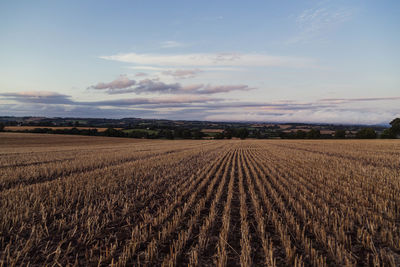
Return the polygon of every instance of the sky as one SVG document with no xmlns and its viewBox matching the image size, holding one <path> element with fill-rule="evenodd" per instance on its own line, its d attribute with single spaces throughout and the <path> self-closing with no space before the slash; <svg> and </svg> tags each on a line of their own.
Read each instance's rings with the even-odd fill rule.
<svg viewBox="0 0 400 267">
<path fill-rule="evenodd" d="M 0 116 L 96 117 L 105 118 L 131 117 L 188 120 L 288 122 L 362 124 L 376 124 L 387 123 L 400 114 L 400 1 L 351 0 L 263 1 L 114 1 L 11 1 L 0 0 Z"/>
</svg>

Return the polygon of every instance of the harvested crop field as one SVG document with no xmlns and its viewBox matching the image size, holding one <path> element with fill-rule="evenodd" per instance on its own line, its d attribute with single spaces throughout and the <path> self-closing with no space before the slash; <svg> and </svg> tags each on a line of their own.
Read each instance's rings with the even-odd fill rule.
<svg viewBox="0 0 400 267">
<path fill-rule="evenodd" d="M 74 127 L 63 127 L 59 126 L 55 127 L 43 126 L 6 126 L 5 129 L 7 131 L 12 131 L 16 132 L 29 131 L 39 128 L 44 128 L 54 130 L 70 130 L 74 128 L 78 129 L 79 130 L 91 130 L 95 129 L 99 132 L 103 132 L 107 130 L 107 128 L 103 127 L 78 127 L 80 126 Z M 123 128 L 114 128 L 120 130 Z"/>
<path fill-rule="evenodd" d="M 247 266 L 400 266 L 400 141 L 364 141 L 222 140 L 193 140 L 157 141 L 113 138 L 9 133 L 0 133 L 0 265 L 63 266 Z"/>
</svg>

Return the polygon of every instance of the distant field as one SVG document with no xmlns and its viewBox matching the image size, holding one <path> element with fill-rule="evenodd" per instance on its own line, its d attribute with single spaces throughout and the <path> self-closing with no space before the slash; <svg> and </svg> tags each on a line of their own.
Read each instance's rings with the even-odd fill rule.
<svg viewBox="0 0 400 267">
<path fill-rule="evenodd" d="M 240 266 L 400 266 L 400 142 L 396 140 L 342 140 L 143 140 L 139 139 L 11 133 L 0 133 L 0 266 L 53 266 Z"/>
<path fill-rule="evenodd" d="M 97 129 L 98 132 L 103 132 L 108 129 L 104 127 L 58 127 L 40 126 L 6 126 L 5 129 L 7 131 L 19 131 L 32 130 L 38 128 L 49 128 L 53 130 L 59 129 L 63 130 L 65 129 L 69 129 L 76 128 L 82 130 L 93 129 Z M 114 128 L 120 130 L 123 128 Z"/>
<path fill-rule="evenodd" d="M 68 150 L 73 150 L 88 149 L 92 147 L 101 147 L 103 148 L 108 146 L 115 147 L 122 145 L 136 143 L 142 143 L 149 142 L 149 140 L 120 138 L 115 138 L 96 136 L 64 135 L 50 135 L 44 134 L 22 133 L 13 133 L 5 132 L 0 134 L 0 154 L 17 153 L 16 155 L 30 151 L 34 152 Z"/>
<path fill-rule="evenodd" d="M 205 133 L 221 133 L 225 130 L 223 129 L 202 129 L 201 131 Z"/>
</svg>

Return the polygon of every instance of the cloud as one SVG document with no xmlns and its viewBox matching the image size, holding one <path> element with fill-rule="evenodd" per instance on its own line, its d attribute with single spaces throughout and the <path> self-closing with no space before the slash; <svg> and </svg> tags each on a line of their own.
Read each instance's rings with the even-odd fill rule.
<svg viewBox="0 0 400 267">
<path fill-rule="evenodd" d="M 119 116 L 174 119 L 228 121 L 244 121 L 311 122 L 348 123 L 373 124 L 388 122 L 395 117 L 400 117 L 400 106 L 395 102 L 388 102 L 395 100 L 399 101 L 400 97 L 356 98 L 331 98 L 308 102 L 290 101 L 251 101 L 229 100 L 198 93 L 194 94 L 180 94 L 156 97 L 142 97 L 98 100 L 94 101 L 75 101 L 69 96 L 54 92 L 40 91 L 32 91 L 28 92 L 13 92 L 0 94 L 5 103 L 0 106 L 1 114 L 17 115 L 68 116 L 113 117 Z M 192 92 L 209 90 L 213 91 L 240 90 L 247 87 L 217 87 L 198 85 L 192 85 L 179 89 Z M 378 109 L 373 106 L 381 101 L 386 101 L 392 105 L 386 105 Z M 369 105 L 354 105 L 355 102 L 361 104 L 366 101 Z"/>
<path fill-rule="evenodd" d="M 213 86 L 209 85 L 197 84 L 183 86 L 179 83 L 170 83 L 170 84 L 158 81 L 156 80 L 146 79 L 137 83 L 136 87 L 126 90 L 117 90 L 109 91 L 110 94 L 114 94 L 134 92 L 134 93 L 141 94 L 155 93 L 164 94 L 208 94 L 225 93 L 233 91 L 248 91 L 254 89 L 246 85 L 235 85 Z"/>
<path fill-rule="evenodd" d="M 140 73 L 136 73 L 135 76 L 138 77 L 143 77 L 148 76 L 148 74 L 143 72 L 138 72 Z"/>
<path fill-rule="evenodd" d="M 369 110 L 335 110 L 324 109 L 320 110 L 304 110 L 284 113 L 262 112 L 252 110 L 248 111 L 245 110 L 240 112 L 235 111 L 225 112 L 214 112 L 203 117 L 204 120 L 217 121 L 252 121 L 275 122 L 292 122 L 315 123 L 328 123 L 345 124 L 378 124 L 387 122 L 400 115 L 400 110 L 395 111 L 391 110 L 384 110 L 377 112 Z"/>
<path fill-rule="evenodd" d="M 250 87 L 246 85 L 234 85 L 216 86 L 212 86 L 208 85 L 198 90 L 196 90 L 197 93 L 202 94 L 210 94 L 221 93 L 225 93 L 233 91 L 247 91 L 255 89 Z"/>
<path fill-rule="evenodd" d="M 70 96 L 59 94 L 54 92 L 40 91 L 29 91 L 31 92 L 7 93 L 1 93 L 0 96 L 3 96 L 6 100 L 10 100 L 21 103 L 39 104 L 60 105 L 58 104 L 77 106 L 131 106 L 140 105 L 177 104 L 184 104 L 201 103 L 221 101 L 222 99 L 199 95 L 179 95 L 155 97 L 142 97 L 95 101 L 73 101 Z"/>
<path fill-rule="evenodd" d="M 185 46 L 185 44 L 175 41 L 163 41 L 165 42 L 161 42 L 161 47 L 164 48 L 174 48 L 181 47 Z"/>
<path fill-rule="evenodd" d="M 98 83 L 97 85 L 88 87 L 90 89 L 95 89 L 106 90 L 107 93 L 111 95 L 118 94 L 125 94 L 129 93 L 142 94 L 152 94 L 156 93 L 161 94 L 210 94 L 225 93 L 233 91 L 248 91 L 254 89 L 246 85 L 228 85 L 216 86 L 200 84 L 184 85 L 179 84 L 181 83 L 165 83 L 161 81 L 157 78 L 151 79 L 145 79 L 140 81 L 130 80 L 125 76 L 119 76 L 121 77 L 109 83 Z M 178 75 L 188 74 L 185 72 Z"/>
<path fill-rule="evenodd" d="M 53 104 L 70 104 L 74 102 L 70 99 L 70 96 L 65 95 L 54 92 L 44 91 L 25 91 L 27 92 L 9 93 L 0 93 L 0 96 L 2 96 L 6 99 L 25 103 L 32 103 Z"/>
<path fill-rule="evenodd" d="M 202 72 L 202 70 L 198 69 L 179 69 L 175 70 L 171 70 L 163 71 L 162 74 L 165 75 L 171 76 L 175 78 L 181 79 L 192 78 L 196 76 L 198 74 Z"/>
<path fill-rule="evenodd" d="M 369 102 L 374 101 L 372 102 L 381 101 L 393 101 L 400 100 L 400 97 L 376 97 L 374 98 L 333 98 L 321 99 L 320 101 L 324 102 L 328 102 L 341 103 L 363 102 Z"/>
<path fill-rule="evenodd" d="M 155 67 L 151 66 L 130 66 L 127 68 L 137 70 L 156 71 L 164 71 L 168 68 Z"/>
<path fill-rule="evenodd" d="M 115 101 L 111 103 L 104 103 L 101 105 L 95 102 L 90 105 L 54 105 L 34 103 L 30 104 L 25 103 L 19 104 L 5 104 L 0 105 L 0 113 L 7 116 L 46 116 L 69 117 L 82 117 L 113 118 L 133 117 L 167 119 L 194 120 L 221 121 L 252 121 L 275 122 L 294 122 L 327 123 L 345 123 L 352 124 L 356 123 L 365 124 L 374 124 L 388 122 L 396 117 L 400 117 L 400 108 L 396 109 L 384 109 L 377 111 L 366 108 L 362 109 L 353 109 L 321 108 L 305 109 L 301 110 L 291 109 L 290 105 L 286 106 L 286 110 L 268 110 L 245 108 L 232 108 L 218 107 L 219 102 L 208 104 L 212 107 L 207 107 L 207 100 L 202 99 L 206 102 L 191 103 L 181 102 L 180 99 L 165 101 L 162 98 L 161 101 L 152 100 L 153 102 L 142 100 L 142 104 L 137 104 L 140 102 L 131 103 Z"/>
<path fill-rule="evenodd" d="M 105 108 L 93 106 L 50 105 L 40 104 L 9 104 L 7 105 L 0 105 L 0 113 L 6 116 L 40 116 L 63 117 L 109 118 L 136 117 L 145 117 L 154 118 L 159 117 L 153 109 L 133 109 L 125 107 L 117 108 L 119 107 L 109 108 Z"/>
<path fill-rule="evenodd" d="M 137 106 L 148 105 L 157 106 L 161 107 L 161 105 L 166 105 L 163 107 L 173 107 L 179 104 L 178 107 L 187 104 L 212 102 L 221 101 L 221 99 L 216 98 L 212 98 L 204 96 L 169 96 L 167 97 L 150 97 L 146 98 L 146 97 L 126 99 L 109 100 L 101 101 L 84 102 L 80 102 L 80 104 L 95 106 L 112 106 L 116 107 L 123 106 Z"/>
<path fill-rule="evenodd" d="M 119 89 L 123 89 L 128 88 L 136 84 L 136 82 L 135 80 L 131 80 L 125 75 L 120 75 L 118 78 L 108 83 L 104 83 L 102 82 L 95 85 L 88 87 L 91 89 L 95 89 L 102 90 L 106 89 L 110 90 Z"/>
<path fill-rule="evenodd" d="M 144 66 L 130 66 L 127 68 L 135 70 L 152 71 L 159 71 L 164 72 L 171 71 L 170 67 L 166 66 L 164 67 Z M 201 71 L 199 72 L 208 71 L 241 71 L 245 70 L 243 68 L 235 67 L 221 67 L 215 66 L 217 67 L 203 67 L 200 69 L 195 69 Z"/>
<path fill-rule="evenodd" d="M 182 86 L 178 83 L 171 84 L 167 84 L 162 82 L 156 81 L 150 79 L 146 79 L 141 81 L 140 81 L 136 87 L 135 86 L 134 92 L 141 94 L 142 93 L 165 93 L 170 94 L 180 90 Z"/>
<path fill-rule="evenodd" d="M 120 54 L 108 56 L 101 56 L 100 58 L 104 59 L 141 65 L 147 65 L 151 68 L 184 66 L 199 67 L 221 67 L 225 66 L 230 67 L 269 67 L 273 66 L 282 67 L 292 67 L 296 68 L 307 67 L 311 67 L 314 65 L 314 61 L 308 58 L 280 56 L 274 56 L 263 54 L 251 54 L 229 53 L 222 53 L 214 54 L 204 53 L 182 54 L 177 54 L 173 55 L 169 54 L 148 54 L 126 53 L 124 54 Z"/>
<path fill-rule="evenodd" d="M 299 30 L 298 34 L 289 40 L 288 43 L 306 43 L 325 34 L 330 31 L 337 26 L 347 21 L 351 18 L 353 14 L 353 10 L 348 8 L 338 8 L 330 6 L 324 5 L 320 3 L 317 7 L 312 8 L 304 10 L 301 14 L 297 16 L 296 20 L 296 24 Z"/>
</svg>

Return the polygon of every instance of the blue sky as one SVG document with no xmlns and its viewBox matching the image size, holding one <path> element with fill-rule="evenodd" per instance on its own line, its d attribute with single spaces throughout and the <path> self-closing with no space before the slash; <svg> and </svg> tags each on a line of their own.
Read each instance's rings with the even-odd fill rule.
<svg viewBox="0 0 400 267">
<path fill-rule="evenodd" d="M 131 117 L 202 120 L 356 123 L 386 123 L 400 115 L 400 1 L 343 1 L 332 1 L 0 1 L 0 115 L 13 115 L 97 117 Z"/>
</svg>

